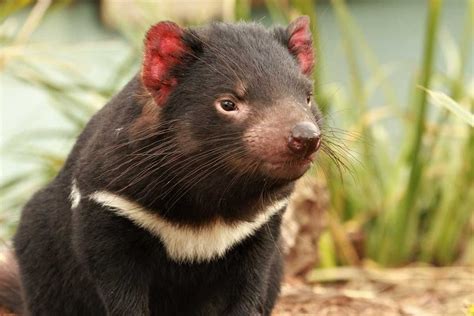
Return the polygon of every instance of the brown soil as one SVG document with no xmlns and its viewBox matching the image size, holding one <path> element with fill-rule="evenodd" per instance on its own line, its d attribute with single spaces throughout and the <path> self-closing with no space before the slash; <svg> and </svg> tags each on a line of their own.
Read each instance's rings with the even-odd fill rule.
<svg viewBox="0 0 474 316">
<path fill-rule="evenodd" d="M 332 280 L 328 282 L 308 282 L 304 283 L 300 280 L 289 279 L 283 284 L 281 296 L 273 315 L 278 316 L 294 316 L 303 315 L 326 316 L 435 316 L 474 315 L 474 268 L 468 267 L 433 268 L 429 267 L 408 267 L 406 268 L 381 270 L 377 269 L 342 268 L 331 270 L 314 271 L 307 276 L 316 280 Z"/>
</svg>

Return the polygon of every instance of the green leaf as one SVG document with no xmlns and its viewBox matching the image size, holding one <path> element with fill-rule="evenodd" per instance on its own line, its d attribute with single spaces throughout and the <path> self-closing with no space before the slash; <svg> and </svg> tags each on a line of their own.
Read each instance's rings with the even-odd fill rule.
<svg viewBox="0 0 474 316">
<path fill-rule="evenodd" d="M 468 124 L 472 127 L 474 127 L 474 115 L 471 113 L 457 102 L 444 93 L 422 88 L 428 93 L 430 102 L 435 105 L 445 108 L 455 115 L 460 119 Z"/>
</svg>

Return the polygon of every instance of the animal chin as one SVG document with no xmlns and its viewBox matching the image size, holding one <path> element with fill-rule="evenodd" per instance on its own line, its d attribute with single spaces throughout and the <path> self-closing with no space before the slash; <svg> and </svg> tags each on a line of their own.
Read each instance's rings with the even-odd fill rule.
<svg viewBox="0 0 474 316">
<path fill-rule="evenodd" d="M 312 159 L 310 158 L 303 159 L 293 159 L 277 161 L 264 161 L 261 166 L 261 171 L 272 178 L 281 179 L 292 181 L 296 180 L 302 176 L 311 167 Z"/>
</svg>

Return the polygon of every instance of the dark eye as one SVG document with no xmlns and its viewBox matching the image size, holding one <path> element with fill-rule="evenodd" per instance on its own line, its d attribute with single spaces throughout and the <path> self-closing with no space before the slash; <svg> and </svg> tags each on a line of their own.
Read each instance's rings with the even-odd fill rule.
<svg viewBox="0 0 474 316">
<path fill-rule="evenodd" d="M 306 101 L 308 105 L 310 105 L 312 97 L 312 94 L 308 94 Z"/>
<path fill-rule="evenodd" d="M 221 102 L 220 100 L 220 105 L 223 110 L 228 111 L 233 111 L 237 110 L 237 107 L 233 101 L 229 100 L 222 100 Z"/>
</svg>

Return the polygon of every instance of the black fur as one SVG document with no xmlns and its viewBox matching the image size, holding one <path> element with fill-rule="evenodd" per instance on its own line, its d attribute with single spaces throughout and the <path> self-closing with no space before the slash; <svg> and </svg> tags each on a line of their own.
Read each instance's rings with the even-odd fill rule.
<svg viewBox="0 0 474 316">
<path fill-rule="evenodd" d="M 299 70 L 296 59 L 288 52 L 283 29 L 267 30 L 256 24 L 213 24 L 206 27 L 186 30 L 182 39 L 191 50 L 172 72 L 178 83 L 163 106 L 153 104 L 139 76 L 134 77 L 127 86 L 92 118 L 78 140 L 59 175 L 46 187 L 37 193 L 24 208 L 14 244 L 20 268 L 25 308 L 33 315 L 270 315 L 278 294 L 282 272 L 282 260 L 278 244 L 282 210 L 252 235 L 233 247 L 222 257 L 209 262 L 175 262 L 169 258 L 159 238 L 87 198 L 93 192 L 106 189 L 138 203 L 172 222 L 192 226 L 207 225 L 219 217 L 230 223 L 251 219 L 271 201 L 291 194 L 294 179 L 282 179 L 262 170 L 262 162 L 249 154 L 243 135 L 251 127 L 266 119 L 265 113 L 291 111 L 308 120 L 316 121 L 316 112 L 308 114 L 303 110 L 311 83 Z M 252 112 L 248 119 L 241 123 L 229 122 L 218 115 L 213 105 L 219 94 L 233 92 L 240 81 L 245 83 L 245 100 Z M 83 196 L 78 207 L 71 210 L 70 191 L 74 178 Z M 279 101 L 289 97 L 298 105 L 284 108 Z"/>
</svg>

